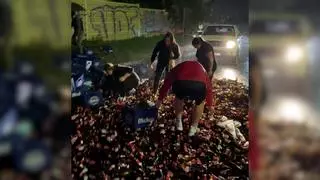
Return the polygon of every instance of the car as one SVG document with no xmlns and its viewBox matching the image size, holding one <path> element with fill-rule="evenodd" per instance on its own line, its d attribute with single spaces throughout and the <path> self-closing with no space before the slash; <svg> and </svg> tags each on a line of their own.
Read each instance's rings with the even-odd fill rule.
<svg viewBox="0 0 320 180">
<path fill-rule="evenodd" d="M 253 13 L 250 20 L 250 48 L 262 62 L 266 70 L 265 72 L 267 76 L 273 75 L 278 73 L 282 73 L 282 75 L 287 75 L 291 77 L 304 77 L 308 71 L 309 62 L 308 51 L 308 42 L 311 38 L 313 33 L 312 25 L 306 17 L 300 14 L 284 13 L 267 13 L 262 12 L 258 13 Z"/>
<path fill-rule="evenodd" d="M 239 46 L 238 39 L 240 36 L 240 32 L 237 27 L 236 25 L 222 24 L 207 24 L 209 25 L 205 25 L 203 32 L 201 36 L 204 40 L 208 42 L 213 46 L 215 53 L 215 55 L 216 59 L 223 58 L 228 58 L 237 62 L 238 62 L 239 54 Z"/>
<path fill-rule="evenodd" d="M 193 38 L 200 37 L 202 37 L 203 31 L 201 30 L 196 31 L 198 32 L 193 33 Z"/>
</svg>

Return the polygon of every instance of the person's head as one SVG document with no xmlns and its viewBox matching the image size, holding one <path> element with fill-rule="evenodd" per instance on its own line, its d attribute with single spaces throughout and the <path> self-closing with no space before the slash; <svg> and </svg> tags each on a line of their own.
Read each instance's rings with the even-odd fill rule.
<svg viewBox="0 0 320 180">
<path fill-rule="evenodd" d="M 113 74 L 114 66 L 112 63 L 108 63 L 104 65 L 104 71 L 105 75 L 112 75 Z"/>
<path fill-rule="evenodd" d="M 166 46 L 169 46 L 175 43 L 175 38 L 172 32 L 167 32 L 164 37 L 164 39 Z"/>
<path fill-rule="evenodd" d="M 199 49 L 201 46 L 203 42 L 203 39 L 201 37 L 197 37 L 192 40 L 192 44 L 194 48 Z"/>
</svg>

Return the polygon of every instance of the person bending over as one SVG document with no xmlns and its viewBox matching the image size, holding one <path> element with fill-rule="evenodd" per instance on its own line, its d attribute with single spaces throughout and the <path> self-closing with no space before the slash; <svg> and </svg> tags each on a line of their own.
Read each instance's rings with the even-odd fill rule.
<svg viewBox="0 0 320 180">
<path fill-rule="evenodd" d="M 140 78 L 139 77 L 134 71 L 132 67 L 119 65 L 114 65 L 111 63 L 107 63 L 104 67 L 104 76 L 102 82 L 102 89 L 104 92 L 104 94 L 109 94 L 107 93 L 113 92 L 113 94 L 123 96 L 128 95 L 128 94 L 132 89 L 137 88 L 140 82 Z"/>
<path fill-rule="evenodd" d="M 204 110 L 205 100 L 206 100 L 208 106 L 211 107 L 211 112 L 212 110 L 213 100 L 212 85 L 208 75 L 207 75 L 206 71 L 200 63 L 196 61 L 184 61 L 171 70 L 166 77 L 163 85 L 160 89 L 158 100 L 155 106 L 159 107 L 161 103 L 167 94 L 170 88 L 172 87 L 172 91 L 175 96 L 175 102 L 174 106 L 176 115 L 176 124 L 177 130 L 183 131 L 182 117 L 184 102 L 186 100 L 190 100 L 195 101 L 195 106 L 193 107 L 192 118 L 192 124 L 189 131 L 189 136 L 194 136 L 197 130 L 198 122 L 202 115 Z"/>
<path fill-rule="evenodd" d="M 166 70 L 166 73 L 168 73 L 170 69 L 170 64 L 173 64 L 174 60 L 178 59 L 180 56 L 180 52 L 179 47 L 175 40 L 173 33 L 169 32 L 168 32 L 161 41 L 159 41 L 153 51 L 153 53 L 151 59 L 151 68 L 153 68 L 152 65 L 158 55 L 158 60 L 155 73 L 153 91 L 155 95 L 157 93 L 160 79 L 164 70 Z"/>
<path fill-rule="evenodd" d="M 212 46 L 207 42 L 205 41 L 200 37 L 193 38 L 192 45 L 197 49 L 196 56 L 198 60 L 203 66 L 206 70 L 209 75 L 210 79 L 212 80 L 214 73 L 217 68 L 217 65 L 214 54 L 214 50 Z"/>
</svg>

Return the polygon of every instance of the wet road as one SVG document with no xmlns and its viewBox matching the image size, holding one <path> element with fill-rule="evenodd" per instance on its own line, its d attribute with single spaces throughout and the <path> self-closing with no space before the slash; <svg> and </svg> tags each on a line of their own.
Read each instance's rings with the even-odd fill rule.
<svg viewBox="0 0 320 180">
<path fill-rule="evenodd" d="M 275 61 L 273 59 L 269 59 L 274 63 L 270 63 L 267 59 L 260 59 L 262 63 L 263 67 L 263 72 L 266 86 L 269 96 L 273 97 L 278 96 L 284 96 L 288 95 L 293 96 L 297 96 L 304 99 L 313 105 L 318 104 L 318 107 L 320 107 L 320 82 L 319 80 L 320 76 L 319 72 L 320 66 L 320 50 L 319 52 L 320 44 L 320 36 L 311 38 L 308 44 L 307 52 L 308 58 L 304 60 L 304 63 L 298 62 L 302 64 L 299 68 L 295 68 L 291 67 L 291 63 L 279 63 L 279 64 L 273 62 L 283 62 L 285 60 L 280 58 Z M 298 76 L 299 69 L 303 66 L 305 62 L 307 69 L 305 75 Z"/>
<path fill-rule="evenodd" d="M 221 74 L 221 72 L 225 69 L 231 69 L 237 71 L 237 75 L 242 82 L 246 83 L 248 82 L 249 68 L 249 60 L 248 56 L 249 44 L 248 38 L 245 36 L 241 36 L 238 41 L 240 50 L 239 53 L 239 59 L 237 64 L 236 61 L 231 62 L 231 64 L 229 59 L 225 59 L 222 57 L 217 60 L 217 70 L 215 74 Z M 154 73 L 149 67 L 150 66 L 148 63 L 142 62 L 136 62 L 134 63 L 130 63 L 130 65 L 134 67 L 135 70 L 139 75 L 142 79 L 152 77 Z M 192 44 L 181 47 L 181 51 L 182 55 L 178 63 L 183 61 L 186 60 L 195 59 L 195 57 L 196 49 L 192 47 Z"/>
</svg>

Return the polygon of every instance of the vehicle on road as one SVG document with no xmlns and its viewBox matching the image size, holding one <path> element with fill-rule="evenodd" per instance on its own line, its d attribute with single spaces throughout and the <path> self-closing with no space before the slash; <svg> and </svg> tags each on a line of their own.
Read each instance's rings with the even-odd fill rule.
<svg viewBox="0 0 320 180">
<path fill-rule="evenodd" d="M 279 14 L 275 13 L 272 14 L 268 13 L 253 13 L 250 25 L 250 49 L 255 52 L 264 65 L 267 70 L 268 68 L 273 72 L 266 71 L 266 75 L 281 73 L 285 75 L 301 77 L 305 77 L 308 70 L 309 63 L 308 50 L 308 42 L 312 36 L 313 32 L 311 24 L 305 16 L 298 14 L 289 14 L 283 13 Z"/>
<path fill-rule="evenodd" d="M 213 46 L 215 53 L 216 60 L 230 58 L 231 60 L 235 60 L 236 63 L 238 63 L 240 45 L 239 47 L 238 39 L 240 35 L 240 31 L 238 29 L 236 25 L 222 24 L 209 24 L 204 27 L 203 34 L 202 32 L 201 36 L 204 40 L 208 42 Z"/>
<path fill-rule="evenodd" d="M 202 37 L 203 31 L 201 30 L 199 30 L 193 33 L 193 38 L 198 37 Z"/>
</svg>

